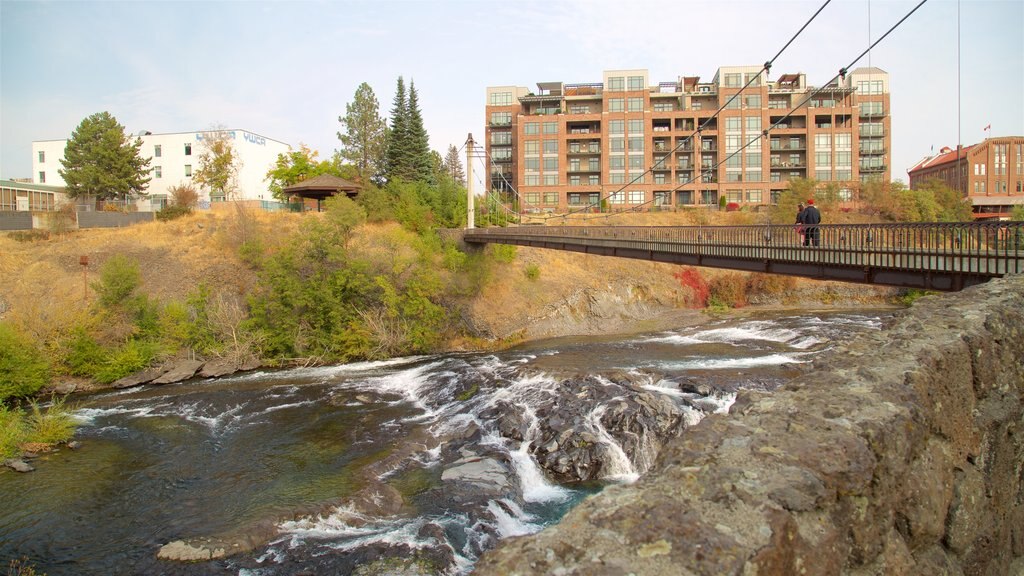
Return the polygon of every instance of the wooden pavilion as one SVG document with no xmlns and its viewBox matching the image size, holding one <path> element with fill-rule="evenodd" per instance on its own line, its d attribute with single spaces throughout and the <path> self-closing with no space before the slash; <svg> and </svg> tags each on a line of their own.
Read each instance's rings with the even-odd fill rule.
<svg viewBox="0 0 1024 576">
<path fill-rule="evenodd" d="M 361 190 L 362 186 L 339 177 L 331 175 L 324 174 L 300 182 L 284 188 L 283 191 L 287 197 L 302 197 L 304 206 L 306 200 L 316 200 L 316 208 L 318 212 L 322 210 L 321 204 L 324 199 L 342 193 L 351 198 L 355 198 Z"/>
</svg>

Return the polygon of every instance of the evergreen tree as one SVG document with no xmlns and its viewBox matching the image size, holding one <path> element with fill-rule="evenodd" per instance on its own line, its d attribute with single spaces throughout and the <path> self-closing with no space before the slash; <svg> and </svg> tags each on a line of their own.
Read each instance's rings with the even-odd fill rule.
<svg viewBox="0 0 1024 576">
<path fill-rule="evenodd" d="M 443 163 L 443 169 L 456 184 L 466 186 L 465 175 L 459 152 L 454 145 L 450 145 Z"/>
<path fill-rule="evenodd" d="M 388 179 L 401 178 L 411 179 L 413 163 L 410 156 L 408 121 L 408 104 L 404 81 L 401 75 L 397 81 L 397 85 L 391 113 L 391 126 L 387 134 L 386 147 L 386 172 Z"/>
<path fill-rule="evenodd" d="M 410 80 L 407 108 L 407 126 L 414 178 L 423 181 L 431 181 L 435 173 L 434 164 L 429 145 L 429 138 L 424 126 L 418 103 L 418 97 L 414 83 Z"/>
<path fill-rule="evenodd" d="M 66 184 L 66 191 L 69 197 L 93 196 L 99 200 L 131 196 L 144 193 L 150 181 L 149 159 L 143 159 L 140 155 L 141 139 L 137 138 L 133 141 L 125 134 L 125 130 L 109 112 L 104 111 L 85 118 L 74 131 L 67 144 L 61 163 L 63 167 L 59 172 Z"/>
<path fill-rule="evenodd" d="M 357 89 L 352 103 L 346 105 L 346 115 L 337 117 L 345 132 L 338 131 L 337 135 L 342 144 L 341 157 L 355 166 L 363 179 L 378 179 L 384 172 L 385 155 L 386 121 L 380 117 L 378 101 L 371 87 L 365 81 Z"/>
</svg>

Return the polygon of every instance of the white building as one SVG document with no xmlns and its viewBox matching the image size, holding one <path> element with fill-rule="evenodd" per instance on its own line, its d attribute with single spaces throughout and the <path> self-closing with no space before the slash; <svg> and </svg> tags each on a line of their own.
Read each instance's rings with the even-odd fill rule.
<svg viewBox="0 0 1024 576">
<path fill-rule="evenodd" d="M 140 156 L 150 159 L 151 177 L 145 197 L 138 199 L 139 211 L 159 210 L 169 199 L 168 188 L 190 182 L 193 174 L 198 168 L 199 157 L 203 150 L 203 137 L 211 131 L 190 132 L 157 134 L 145 132 L 139 135 L 142 142 Z M 267 172 L 273 168 L 279 154 L 286 154 L 291 148 L 288 144 L 243 130 L 224 130 L 231 142 L 241 165 L 237 181 L 238 187 L 236 200 L 274 200 L 268 189 Z M 63 168 L 61 163 L 68 140 L 33 141 L 33 183 L 64 187 L 66 184 L 58 171 Z M 210 202 L 210 191 L 198 187 L 201 202 Z"/>
</svg>

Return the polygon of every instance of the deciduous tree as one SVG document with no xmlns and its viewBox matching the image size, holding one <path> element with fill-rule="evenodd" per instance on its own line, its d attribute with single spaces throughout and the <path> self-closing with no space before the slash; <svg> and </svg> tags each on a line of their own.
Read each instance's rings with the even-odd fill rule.
<svg viewBox="0 0 1024 576">
<path fill-rule="evenodd" d="M 268 187 L 274 197 L 281 201 L 288 201 L 284 194 L 283 189 L 300 182 L 324 174 L 331 174 L 343 177 L 341 165 L 341 156 L 337 155 L 330 160 L 317 161 L 318 151 L 313 150 L 301 143 L 299 149 L 290 151 L 286 154 L 279 154 L 274 167 L 267 172 L 266 179 L 270 183 Z"/>
<path fill-rule="evenodd" d="M 92 196 L 99 200 L 129 197 L 144 193 L 150 180 L 149 159 L 143 159 L 140 155 L 141 140 L 137 137 L 133 140 L 126 135 L 124 129 L 109 112 L 104 111 L 85 118 L 74 131 L 67 144 L 59 172 L 66 184 L 66 192 L 72 198 Z"/>
<path fill-rule="evenodd" d="M 232 141 L 235 134 L 218 127 L 202 133 L 201 145 L 202 149 L 198 158 L 198 167 L 193 176 L 194 181 L 210 189 L 211 200 L 228 200 L 234 198 L 238 190 L 237 178 L 242 166 L 241 160 L 236 153 Z"/>
</svg>

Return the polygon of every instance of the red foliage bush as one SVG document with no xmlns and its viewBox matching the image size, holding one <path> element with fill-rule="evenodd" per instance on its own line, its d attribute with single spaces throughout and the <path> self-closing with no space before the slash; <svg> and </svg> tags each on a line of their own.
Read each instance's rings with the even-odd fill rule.
<svg viewBox="0 0 1024 576">
<path fill-rule="evenodd" d="M 738 211 L 740 208 L 739 204 L 735 202 L 729 202 L 726 206 L 726 211 L 729 212 Z"/>
<path fill-rule="evenodd" d="M 684 267 L 673 274 L 683 288 L 688 288 L 691 292 L 691 298 L 689 303 L 691 308 L 705 308 L 711 293 L 707 282 L 696 268 L 688 267 Z"/>
</svg>

